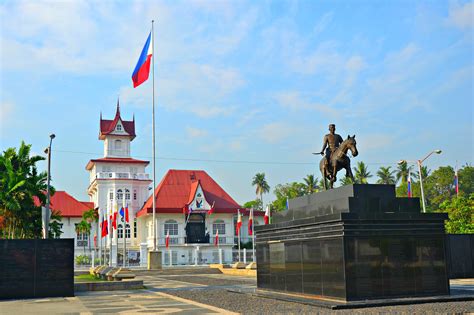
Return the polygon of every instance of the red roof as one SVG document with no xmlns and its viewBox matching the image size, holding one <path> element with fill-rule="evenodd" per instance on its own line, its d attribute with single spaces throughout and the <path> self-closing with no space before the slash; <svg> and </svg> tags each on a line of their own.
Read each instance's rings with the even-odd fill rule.
<svg viewBox="0 0 474 315">
<path fill-rule="evenodd" d="M 50 205 L 51 210 L 60 211 L 62 217 L 82 217 L 83 212 L 87 211 L 94 208 L 94 202 L 83 202 L 79 201 L 64 191 L 56 191 L 54 195 L 51 198 L 50 202 L 51 206 Z M 35 198 L 35 203 L 38 207 L 39 203 L 37 198 Z"/>
<path fill-rule="evenodd" d="M 140 164 L 144 164 L 148 165 L 149 161 L 133 159 L 134 158 L 117 158 L 107 157 L 109 158 L 104 158 L 94 159 L 90 160 L 86 166 L 86 170 L 88 170 L 92 169 L 94 163 L 100 162 L 109 163 L 123 163 Z"/>
<path fill-rule="evenodd" d="M 169 170 L 154 191 L 156 211 L 158 213 L 182 213 L 183 209 L 188 202 L 192 194 L 192 190 L 196 191 L 198 180 L 205 195 L 207 202 L 211 204 L 215 202 L 215 213 L 237 213 L 237 209 L 242 207 L 210 177 L 205 171 L 199 170 Z M 137 214 L 137 218 L 148 213 L 152 213 L 152 196 L 150 196 L 142 208 Z"/>
<path fill-rule="evenodd" d="M 103 140 L 104 138 L 105 140 L 105 135 L 109 134 L 114 131 L 119 120 L 121 120 L 125 131 L 132 137 L 132 141 L 136 136 L 135 131 L 135 123 L 134 119 L 131 121 L 126 121 L 121 118 L 120 113 L 119 101 L 117 101 L 117 108 L 115 118 L 112 120 L 107 120 L 100 118 L 100 128 L 99 139 Z"/>
</svg>

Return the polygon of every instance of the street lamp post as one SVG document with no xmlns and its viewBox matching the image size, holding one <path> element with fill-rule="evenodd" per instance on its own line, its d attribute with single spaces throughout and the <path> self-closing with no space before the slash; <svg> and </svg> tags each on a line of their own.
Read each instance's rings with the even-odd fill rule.
<svg viewBox="0 0 474 315">
<path fill-rule="evenodd" d="M 418 166 L 420 181 L 420 185 L 421 195 L 422 199 L 423 213 L 426 213 L 426 207 L 424 193 L 423 187 L 422 172 L 422 163 L 434 153 L 439 154 L 443 151 L 440 150 L 438 149 L 430 152 L 427 156 L 420 160 L 417 160 L 416 163 Z M 401 164 L 403 164 L 409 162 L 415 162 L 413 161 L 402 160 L 398 163 Z"/>
<path fill-rule="evenodd" d="M 48 137 L 50 137 L 50 142 L 49 147 L 46 148 L 44 152 L 47 153 L 48 157 L 47 179 L 47 196 L 46 209 L 45 218 L 44 223 L 45 221 L 44 234 L 44 239 L 48 238 L 49 227 L 50 215 L 50 181 L 51 177 L 50 175 L 51 169 L 50 171 L 51 165 L 51 151 L 52 141 L 55 137 L 55 134 L 52 134 Z"/>
</svg>

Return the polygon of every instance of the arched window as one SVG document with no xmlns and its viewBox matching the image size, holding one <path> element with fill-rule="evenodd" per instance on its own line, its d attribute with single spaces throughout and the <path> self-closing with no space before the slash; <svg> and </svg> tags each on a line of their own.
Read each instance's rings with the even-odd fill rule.
<svg viewBox="0 0 474 315">
<path fill-rule="evenodd" d="M 137 192 L 138 191 L 134 190 L 133 195 L 133 199 L 136 200 L 137 200 Z"/>
<path fill-rule="evenodd" d="M 123 193 L 122 189 L 118 189 L 117 192 L 117 198 L 118 200 L 122 200 L 123 198 Z"/>
<path fill-rule="evenodd" d="M 110 190 L 109 193 L 109 199 L 112 200 L 113 200 L 114 194 L 113 190 Z"/>
<path fill-rule="evenodd" d="M 212 229 L 213 235 L 216 235 L 217 231 L 219 231 L 219 235 L 225 235 L 226 233 L 225 229 L 225 225 L 224 221 L 219 219 L 220 220 L 215 220 L 212 226 Z"/>
<path fill-rule="evenodd" d="M 130 194 L 130 190 L 126 189 L 125 190 L 125 198 L 126 200 L 130 200 L 131 195 Z"/>
<path fill-rule="evenodd" d="M 121 150 L 122 146 L 122 141 L 120 140 L 115 140 L 115 150 Z"/>
</svg>

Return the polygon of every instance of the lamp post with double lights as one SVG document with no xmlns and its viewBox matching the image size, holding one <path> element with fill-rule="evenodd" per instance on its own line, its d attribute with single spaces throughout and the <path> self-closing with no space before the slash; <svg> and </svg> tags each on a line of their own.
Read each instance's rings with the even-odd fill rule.
<svg viewBox="0 0 474 315">
<path fill-rule="evenodd" d="M 441 154 L 442 150 L 437 149 L 430 152 L 427 156 L 420 160 L 415 161 L 411 161 L 403 160 L 399 161 L 398 164 L 404 164 L 409 162 L 412 163 L 416 163 L 418 166 L 420 181 L 420 187 L 422 199 L 423 213 L 426 213 L 426 207 L 424 194 L 422 176 L 422 163 L 434 153 L 439 154 Z"/>
<path fill-rule="evenodd" d="M 47 195 L 46 210 L 44 222 L 45 222 L 44 231 L 43 230 L 44 236 L 44 240 L 48 238 L 49 227 L 50 215 L 50 183 L 51 175 L 50 177 L 51 169 L 51 151 L 52 141 L 55 137 L 55 134 L 52 134 L 48 137 L 50 137 L 50 142 L 49 147 L 46 148 L 44 152 L 48 155 L 48 159 L 47 178 Z"/>
</svg>

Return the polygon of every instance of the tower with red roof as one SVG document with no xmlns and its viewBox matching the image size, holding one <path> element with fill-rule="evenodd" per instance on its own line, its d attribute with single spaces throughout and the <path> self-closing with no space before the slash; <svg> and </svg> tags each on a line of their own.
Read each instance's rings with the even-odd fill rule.
<svg viewBox="0 0 474 315">
<path fill-rule="evenodd" d="M 130 223 L 126 225 L 126 232 L 127 242 L 131 245 L 137 245 L 136 220 L 135 214 L 141 207 L 148 197 L 148 187 L 151 181 L 145 170 L 150 161 L 135 159 L 131 157 L 131 142 L 136 138 L 135 127 L 135 121 L 134 117 L 130 120 L 125 120 L 121 115 L 119 100 L 117 102 L 115 117 L 111 120 L 102 118 L 102 113 L 100 116 L 100 127 L 98 139 L 104 141 L 104 155 L 102 158 L 92 159 L 86 164 L 86 169 L 89 173 L 90 183 L 87 191 L 91 201 L 103 212 L 110 212 L 115 206 L 119 209 L 123 206 L 128 206 L 129 211 Z M 123 234 L 120 230 L 118 233 L 119 238 L 118 243 L 123 242 Z M 118 226 L 122 226 L 123 222 L 121 219 Z"/>
</svg>

